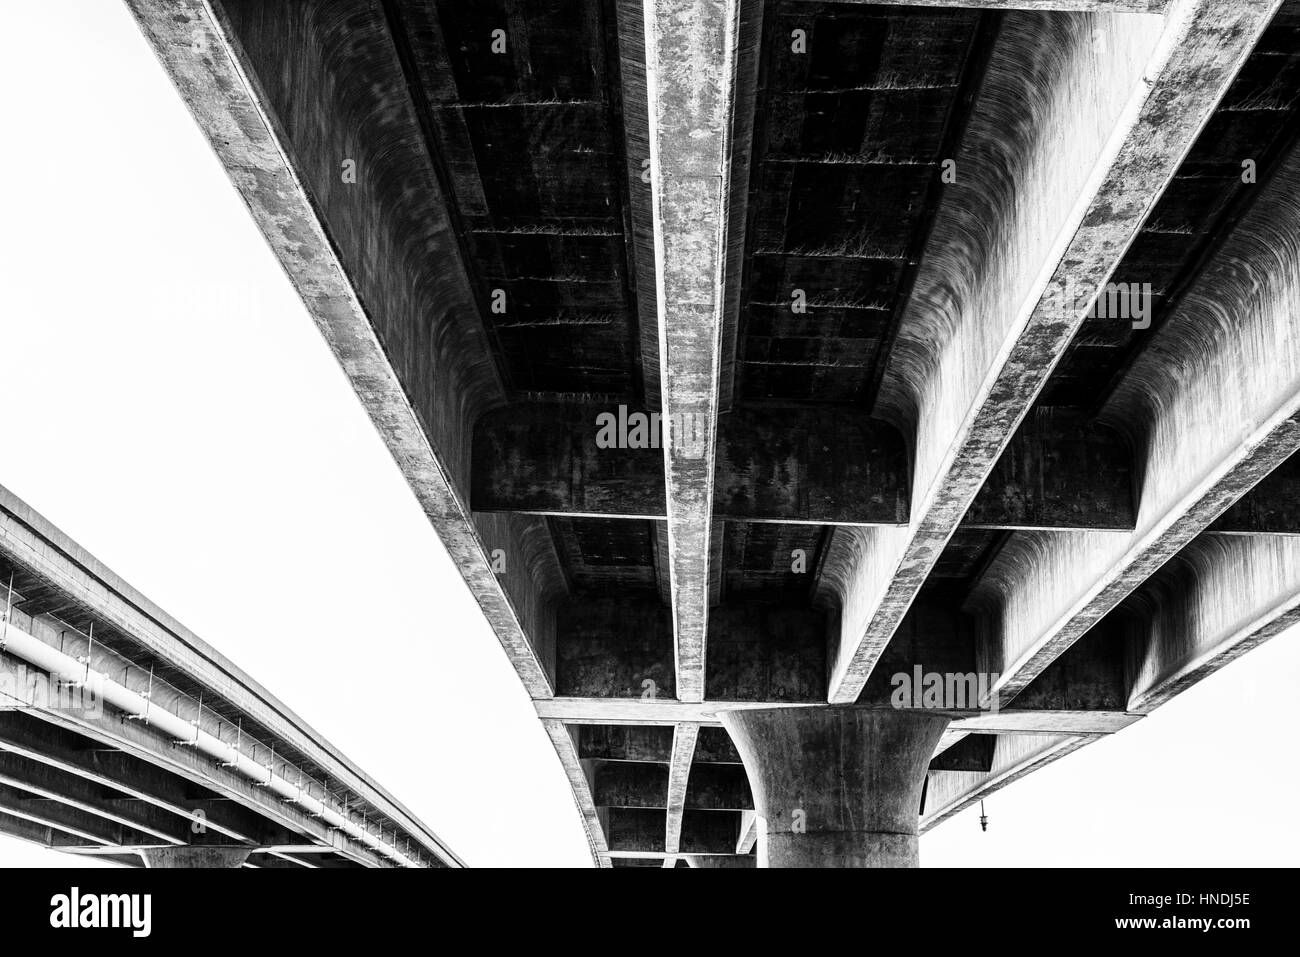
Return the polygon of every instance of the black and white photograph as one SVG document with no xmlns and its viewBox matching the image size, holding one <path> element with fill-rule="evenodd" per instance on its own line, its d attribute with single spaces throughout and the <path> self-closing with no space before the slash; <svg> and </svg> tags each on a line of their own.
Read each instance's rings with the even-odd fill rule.
<svg viewBox="0 0 1300 957">
<path fill-rule="evenodd" d="M 537 875 L 537 869 L 869 869 L 834 881 L 818 912 L 853 898 L 915 930 L 941 913 L 1007 934 L 1241 942 L 1285 928 L 1300 840 L 1293 733 L 1300 680 L 1300 0 L 5 0 L 0 5 L 0 286 L 0 885 L 16 930 L 192 945 L 200 911 L 260 937 L 245 915 L 328 945 L 350 915 L 392 906 L 394 929 L 436 916 L 444 934 L 491 901 L 528 900 L 503 932 L 596 930 L 581 911 L 683 910 L 694 877 Z M 297 900 L 340 921 L 304 921 Z"/>
</svg>

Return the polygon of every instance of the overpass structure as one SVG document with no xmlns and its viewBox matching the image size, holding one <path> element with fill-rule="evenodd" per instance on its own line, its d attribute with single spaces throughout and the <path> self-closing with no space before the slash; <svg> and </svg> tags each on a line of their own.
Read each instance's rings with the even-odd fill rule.
<svg viewBox="0 0 1300 957">
<path fill-rule="evenodd" d="M 824 0 L 126 0 L 334 352 L 531 695 L 570 781 L 599 865 L 913 864 L 920 833 L 1017 778 L 1121 729 L 1294 621 L 1300 601 L 1300 336 L 1300 0 L 908 0 L 890 5 Z"/>
<path fill-rule="evenodd" d="M 464 865 L 439 837 L 268 691 L 140 594 L 6 489 L 0 487 L 0 765 L 0 833 L 69 853 L 152 867 L 459 867 Z"/>
</svg>

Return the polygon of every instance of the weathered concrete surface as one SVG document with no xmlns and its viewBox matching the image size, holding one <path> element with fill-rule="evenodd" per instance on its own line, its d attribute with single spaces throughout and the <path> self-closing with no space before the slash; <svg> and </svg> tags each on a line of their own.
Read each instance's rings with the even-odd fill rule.
<svg viewBox="0 0 1300 957">
<path fill-rule="evenodd" d="M 1251 537 L 1205 533 L 1186 547 L 1111 613 L 1103 624 L 1117 633 L 1109 638 L 1120 641 L 1127 713 L 1132 717 L 1148 713 L 1249 650 L 1292 627 L 1300 618 L 1300 551 L 1294 538 L 1277 536 Z M 923 829 L 928 829 L 1014 780 L 1101 738 L 1097 735 L 998 737 L 993 766 L 988 772 L 931 773 Z M 1041 684 L 1064 664 L 1068 670 L 1082 670 L 1086 665 L 1069 659 L 1096 639 L 1096 629 L 1059 658 L 1017 698 L 1017 703 L 1034 696 Z M 1099 665 L 1105 682 L 1113 679 L 1114 663 L 1097 662 L 1094 650 L 1088 653 L 1095 673 Z"/>
<path fill-rule="evenodd" d="M 475 416 L 502 397 L 453 245 L 428 156 L 412 135 L 419 127 L 377 6 L 338 30 L 337 18 L 350 12 L 338 3 L 265 5 L 234 2 L 131 0 L 128 5 L 355 388 L 364 406 L 491 624 L 530 695 L 551 694 L 547 564 L 528 560 L 527 525 L 506 516 L 485 516 L 476 524 L 461 493 L 468 485 L 470 427 Z M 338 168 L 345 158 L 355 159 L 366 175 L 344 185 Z M 493 570 L 491 552 L 498 548 L 515 557 L 500 579 Z M 377 90 L 388 98 L 384 109 L 374 111 L 360 92 Z M 381 65 L 364 57 L 368 39 L 388 52 Z M 431 342 L 399 341 L 412 330 L 428 330 Z M 413 193 L 422 201 L 418 210 L 407 202 Z"/>
<path fill-rule="evenodd" d="M 237 805 L 266 820 L 272 829 L 282 829 L 335 849 L 336 853 L 361 865 L 371 867 L 391 866 L 387 858 L 355 841 L 341 841 L 323 820 L 263 789 L 248 778 L 217 766 L 208 758 L 149 730 L 142 722 L 131 721 L 127 715 L 106 709 L 31 709 L 41 722 L 58 731 L 72 732 L 108 750 L 119 751 L 134 760 L 132 768 L 144 764 L 215 795 L 217 799 Z M 5 681 L 23 688 L 44 680 L 44 676 L 6 660 L 0 669 Z M 108 763 L 95 766 L 100 777 L 108 777 L 111 787 L 132 789 L 130 777 L 112 775 L 113 768 L 125 769 L 124 765 Z M 232 820 L 224 813 L 215 815 L 214 830 L 227 832 L 234 839 L 244 841 L 249 824 L 222 824 L 222 820 Z M 50 746 L 42 737 L 26 754 L 34 760 L 46 760 L 45 753 Z M 193 805 L 184 813 L 192 820 Z M 269 826 L 263 823 L 256 830 L 263 831 Z M 74 762 L 65 762 L 69 768 L 76 768 Z"/>
<path fill-rule="evenodd" d="M 909 518 L 908 460 L 902 436 L 890 425 L 844 409 L 738 409 L 719 417 L 714 502 L 715 520 L 846 525 L 905 525 Z M 500 408 L 480 418 L 475 427 L 471 503 L 475 510 L 545 515 L 604 516 L 657 520 L 667 517 L 657 416 L 599 406 L 525 404 Z M 1063 528 L 1132 530 L 1134 522 L 1131 457 L 1120 436 L 1077 410 L 1041 408 L 1021 425 L 969 510 L 962 526 L 987 529 Z M 624 447 L 603 446 L 602 431 L 621 421 L 635 444 Z"/>
<path fill-rule="evenodd" d="M 77 778 L 97 788 L 100 795 L 119 794 L 131 802 L 130 825 L 164 839 L 191 840 L 195 810 L 202 810 L 209 833 L 234 843 L 253 844 L 290 844 L 294 831 L 276 825 L 233 801 L 205 802 L 182 780 L 138 757 L 114 751 L 84 749 L 79 737 L 23 714 L 0 715 L 0 747 L 15 757 L 46 766 L 68 779 Z M 161 820 L 141 821 L 141 809 L 156 809 L 170 816 L 178 833 Z M 69 795 L 70 787 L 60 786 L 59 791 Z"/>
<path fill-rule="evenodd" d="M 563 721 L 543 718 L 542 724 L 559 757 L 575 800 L 593 858 L 600 867 L 609 867 L 607 832 L 594 803 L 588 769 L 579 758 L 573 734 Z"/>
<path fill-rule="evenodd" d="M 942 748 L 932 759 L 929 766 L 929 771 L 972 771 L 987 773 L 992 770 L 995 754 L 996 736 L 992 734 L 967 734 L 959 741 L 946 748 Z"/>
<path fill-rule="evenodd" d="M 977 802 L 984 797 L 1041 767 L 1073 752 L 1098 738 L 1043 734 L 1039 735 L 999 735 L 996 740 L 993 768 L 990 772 L 972 771 L 942 771 L 928 775 L 925 812 L 921 818 L 919 830 L 923 833 Z"/>
<path fill-rule="evenodd" d="M 1226 240 L 1174 315 L 1168 317 L 1103 410 L 1103 419 L 1124 433 L 1135 450 L 1140 484 L 1137 528 L 1131 535 L 1117 536 L 1088 532 L 1016 535 L 990 566 L 972 594 L 971 609 L 981 616 L 981 667 L 1002 674 L 997 690 L 1005 702 L 1016 695 L 1066 648 L 1300 446 L 1300 148 L 1295 148 L 1264 186 L 1259 199 Z"/>
<path fill-rule="evenodd" d="M 29 756 L 5 752 L 0 754 L 0 784 L 8 795 L 26 796 L 43 802 L 56 802 L 119 829 L 111 843 L 130 844 L 129 835 L 133 833 L 140 835 L 140 843 L 177 845 L 190 843 L 194 836 L 189 824 L 168 811 L 148 803 L 123 801 L 124 793 L 106 789 L 96 782 L 67 772 Z"/>
<path fill-rule="evenodd" d="M 1024 10 L 1070 12 L 1122 12 L 1159 13 L 1167 9 L 1175 0 L 892 0 L 891 4 L 896 6 L 951 7 L 998 10 Z M 871 3 L 875 0 L 840 0 L 846 3 Z M 804 0 L 812 4 L 823 0 Z"/>
<path fill-rule="evenodd" d="M 1191 543 L 1123 603 L 1120 614 L 1127 653 L 1128 711 L 1148 713 L 1215 671 L 1300 621 L 1300 540 L 1290 537 L 1250 537 L 1204 534 Z"/>
<path fill-rule="evenodd" d="M 672 588 L 678 695 L 684 700 L 703 700 L 715 451 L 727 306 L 729 232 L 741 213 L 731 204 L 735 118 L 750 112 L 737 103 L 737 77 L 747 73 L 741 67 L 741 0 L 646 0 L 645 14 L 650 161 L 654 221 L 662 410 L 667 424 L 664 452 L 668 513 L 669 568 Z"/>
<path fill-rule="evenodd" d="M 1271 1 L 975 0 L 984 16 L 730 0 L 586 0 L 563 11 L 506 3 L 511 50 L 493 62 L 475 20 L 449 4 L 328 0 L 269 6 L 242 0 L 131 3 L 307 303 L 509 653 L 561 758 L 598 861 L 640 856 L 672 865 L 698 851 L 748 850 L 756 821 L 717 740 L 720 710 L 827 701 L 879 703 L 894 670 L 987 671 L 1003 607 L 975 602 L 986 646 L 978 658 L 957 600 L 980 569 L 1079 541 L 1098 554 L 1142 532 L 1153 462 L 1163 454 L 1140 424 L 1047 407 L 1024 418 L 1087 310 L 1090 289 L 1108 278 L 1276 4 Z M 1188 584 L 1188 605 L 1154 596 L 1148 622 L 1125 604 L 1136 665 L 1113 646 L 1118 623 L 1050 649 L 1011 709 L 957 713 L 933 756 L 927 819 L 1139 717 L 1135 710 L 1215 666 L 1220 632 L 1243 649 L 1262 628 L 1224 621 L 1175 639 L 1203 598 Z M 856 17 L 847 63 L 885 34 L 882 63 L 907 59 L 919 99 L 876 90 L 900 78 L 859 64 L 831 83 L 824 56 L 783 62 L 785 28 L 805 13 L 832 28 Z M 814 299 L 813 329 L 779 312 L 790 271 L 773 270 L 751 291 L 744 256 L 748 213 L 779 255 L 814 259 L 828 248 L 864 263 L 805 263 L 794 272 L 837 291 Z M 565 432 L 567 403 L 665 413 L 665 449 L 594 450 L 594 423 Z M 808 245 L 821 213 L 891 211 L 882 197 L 908 196 L 899 250 Z M 742 306 L 782 343 L 754 359 L 782 373 L 736 381 L 737 318 Z M 1280 484 L 1224 529 L 1288 531 L 1290 489 Z M 484 294 L 497 280 L 535 315 L 486 316 Z M 1172 361 L 1128 374 L 1129 385 L 1168 398 L 1141 378 L 1194 378 Z M 1064 599 L 1050 573 L 1024 592 L 1034 614 Z M 1275 74 L 1253 62 L 1236 100 L 1260 100 Z M 793 168 L 849 187 L 772 189 Z M 1286 604 L 1286 570 L 1261 576 L 1259 598 Z M 893 129 L 924 97 L 928 139 Z M 584 37 L 581 71 L 563 63 L 561 34 Z M 1067 388 L 1046 396 L 1086 395 L 1087 349 Z M 359 158 L 363 178 L 345 187 L 336 166 L 341 155 Z M 815 585 L 787 572 L 796 547 L 810 558 Z M 779 93 L 754 117 L 760 69 Z M 1148 671 L 1148 689 L 1130 700 L 1126 667 Z M 946 156 L 956 159 L 956 182 L 928 183 Z M 763 8 L 778 21 L 759 57 Z M 901 286 L 871 279 L 891 270 L 907 274 Z M 1261 561 L 1282 561 L 1282 552 L 1247 548 Z M 1043 752 L 1003 741 L 1059 742 Z M 888 304 L 863 289 L 894 288 Z"/>
<path fill-rule="evenodd" d="M 1131 456 L 1121 436 L 1073 410 L 1045 407 L 1036 410 L 1020 425 L 962 521 L 965 527 L 1001 529 L 1092 529 L 1131 530 L 1135 524 Z"/>
<path fill-rule="evenodd" d="M 283 703 L 226 658 L 148 600 L 9 491 L 0 486 L 0 565 L 14 573 L 15 607 L 9 608 L 9 574 L 4 574 L 2 604 L 9 612 L 8 627 L 22 629 L 36 639 L 86 662 L 88 669 L 128 688 L 145 691 L 148 674 L 124 654 L 154 662 L 160 672 L 182 677 L 191 693 L 187 695 L 161 679 L 150 689 L 150 702 L 179 716 L 193 714 L 202 730 L 218 738 L 238 735 L 230 714 L 239 715 L 244 727 L 260 729 L 267 741 L 279 741 L 282 754 L 295 754 L 300 777 L 304 766 L 348 796 L 354 806 L 388 819 L 428 857 L 454 865 L 461 863 L 427 827 Z M 296 807 L 285 806 L 235 773 L 212 765 L 127 721 L 125 716 L 64 709 L 51 715 L 44 697 L 27 702 L 33 714 L 91 737 L 101 733 L 131 741 L 137 755 L 150 765 L 165 768 L 219 791 L 226 788 L 233 801 L 263 812 L 267 821 L 331 846 L 337 842 L 329 827 Z M 0 665 L 6 688 L 30 690 L 49 679 L 9 656 Z M 352 840 L 340 840 L 341 852 L 373 866 L 382 860 L 367 846 L 352 846 Z M 41 760 L 42 749 L 55 746 L 51 739 L 29 740 L 28 755 Z M 93 623 L 100 642 L 92 646 L 87 632 Z M 201 695 L 207 704 L 200 712 L 194 696 Z M 287 843 L 279 833 L 268 835 L 277 843 Z M 57 609 L 57 617 L 43 612 L 43 608 Z"/>
<path fill-rule="evenodd" d="M 608 725 L 669 726 L 684 722 L 698 723 L 706 727 L 720 727 L 722 712 L 773 708 L 773 704 L 738 701 L 684 702 L 668 699 L 570 698 L 558 697 L 533 702 L 539 717 L 575 725 Z M 1079 734 L 1099 734 L 1112 733 L 1130 725 L 1142 716 L 1121 710 L 1076 711 L 1055 709 L 1037 710 L 1012 708 L 999 711 L 948 709 L 953 728 L 972 732 L 1022 734 L 1064 733 Z M 820 705 L 793 703 L 776 706 L 782 709 L 808 709 Z"/>
<path fill-rule="evenodd" d="M 607 815 L 610 846 L 610 853 L 633 852 L 638 856 L 665 856 L 664 845 L 666 813 L 661 809 L 610 808 Z M 687 810 L 683 814 L 680 838 L 682 854 L 733 854 L 738 830 L 739 814 L 732 812 Z"/>
<path fill-rule="evenodd" d="M 758 839 L 758 867 L 916 867 L 919 861 L 918 812 L 928 763 L 949 720 L 945 715 L 889 709 L 819 707 L 815 709 L 727 711 L 721 717 L 743 758 L 753 791 L 757 812 L 767 822 Z"/>
<path fill-rule="evenodd" d="M 1300 457 L 1293 455 L 1265 477 L 1210 525 L 1209 531 L 1230 534 L 1259 535 L 1300 535 Z"/>
<path fill-rule="evenodd" d="M 646 600 L 590 599 L 566 604 L 559 609 L 557 631 L 557 695 L 564 697 L 608 697 L 660 701 L 673 699 L 677 690 L 668 611 L 658 602 Z M 822 701 L 825 694 L 825 614 L 816 610 L 738 602 L 713 608 L 709 620 L 716 641 L 708 663 L 708 693 L 717 699 L 761 702 Z"/>
<path fill-rule="evenodd" d="M 916 434 L 911 527 L 838 530 L 824 573 L 841 594 L 842 630 L 829 700 L 855 701 L 876 660 L 1086 312 L 1090 300 L 1075 301 L 1078 289 L 1099 290 L 1278 5 L 1274 0 L 1229 4 L 1187 0 L 1173 4 L 1164 19 L 1130 14 L 1008 13 L 957 161 L 959 187 L 947 193 L 882 385 L 880 414 L 907 424 Z"/>
<path fill-rule="evenodd" d="M 746 854 L 742 855 L 694 855 L 687 858 L 690 867 L 697 868 L 729 868 L 745 869 L 757 867 L 757 858 L 752 855 Z"/>
<path fill-rule="evenodd" d="M 234 868 L 242 867 L 254 848 L 186 846 L 187 847 L 155 848 L 141 852 L 148 868 L 180 868 L 201 869 Z"/>
<path fill-rule="evenodd" d="M 665 851 L 672 855 L 680 849 L 682 829 L 686 806 L 687 783 L 690 777 L 699 729 L 698 724 L 680 723 L 674 727 L 672 751 L 667 780 Z"/>
<path fill-rule="evenodd" d="M 716 454 L 714 516 L 734 520 L 821 524 L 900 524 L 908 521 L 907 456 L 902 436 L 891 426 L 846 411 L 735 410 L 719 418 Z M 617 407 L 559 405 L 506 407 L 482 417 L 475 427 L 471 502 L 476 511 L 508 511 L 550 515 L 583 515 L 662 519 L 667 515 L 659 431 L 648 425 L 632 435 L 633 443 L 653 442 L 653 447 L 606 447 L 598 423 L 620 420 Z M 649 417 L 630 409 L 622 418 L 633 431 Z"/>
</svg>

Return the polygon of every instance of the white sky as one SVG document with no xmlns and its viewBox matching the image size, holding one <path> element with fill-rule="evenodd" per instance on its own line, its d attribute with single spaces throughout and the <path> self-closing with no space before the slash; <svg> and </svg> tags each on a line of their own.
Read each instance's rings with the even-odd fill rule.
<svg viewBox="0 0 1300 957">
<path fill-rule="evenodd" d="M 7 4 L 0 39 L 0 161 L 5 189 L 0 245 L 0 407 L 3 411 L 0 480 L 139 589 L 252 674 L 418 814 L 472 866 L 590 866 L 586 846 L 564 775 L 515 674 L 284 275 L 122 3 L 63 0 L 59 3 Z M 926 866 L 1070 865 L 1292 865 L 1300 851 L 1300 825 L 1289 810 L 1298 780 L 1289 730 L 1300 671 L 1300 643 L 1293 631 L 1246 657 L 1129 730 L 1036 773 L 989 799 L 990 832 L 983 834 L 972 808 L 922 840 Z M 72 858 L 0 837 L 0 865 L 77 863 Z"/>
</svg>

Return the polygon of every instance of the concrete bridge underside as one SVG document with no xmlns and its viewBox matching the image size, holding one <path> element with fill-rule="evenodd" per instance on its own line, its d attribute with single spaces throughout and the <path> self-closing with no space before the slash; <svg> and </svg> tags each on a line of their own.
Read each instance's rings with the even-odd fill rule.
<svg viewBox="0 0 1300 957">
<path fill-rule="evenodd" d="M 98 857 L 133 867 L 460 867 L 461 860 L 423 823 L 269 692 L 138 592 L 9 491 L 0 486 L 0 833 L 72 854 Z"/>
<path fill-rule="evenodd" d="M 915 835 L 1032 770 L 1120 729 L 1294 621 L 1300 598 L 1300 174 L 1300 0 L 920 0 L 887 6 L 825 0 L 301 0 L 126 0 L 367 408 L 514 665 L 564 765 L 598 864 L 753 866 L 759 834 L 769 864 L 913 863 Z M 984 675 L 974 700 L 945 696 L 925 719 L 891 708 L 897 675 Z M 854 831 L 815 783 L 826 767 L 862 775 L 846 793 L 880 813 Z M 633 416 L 655 412 L 663 441 L 640 444 Z"/>
</svg>

